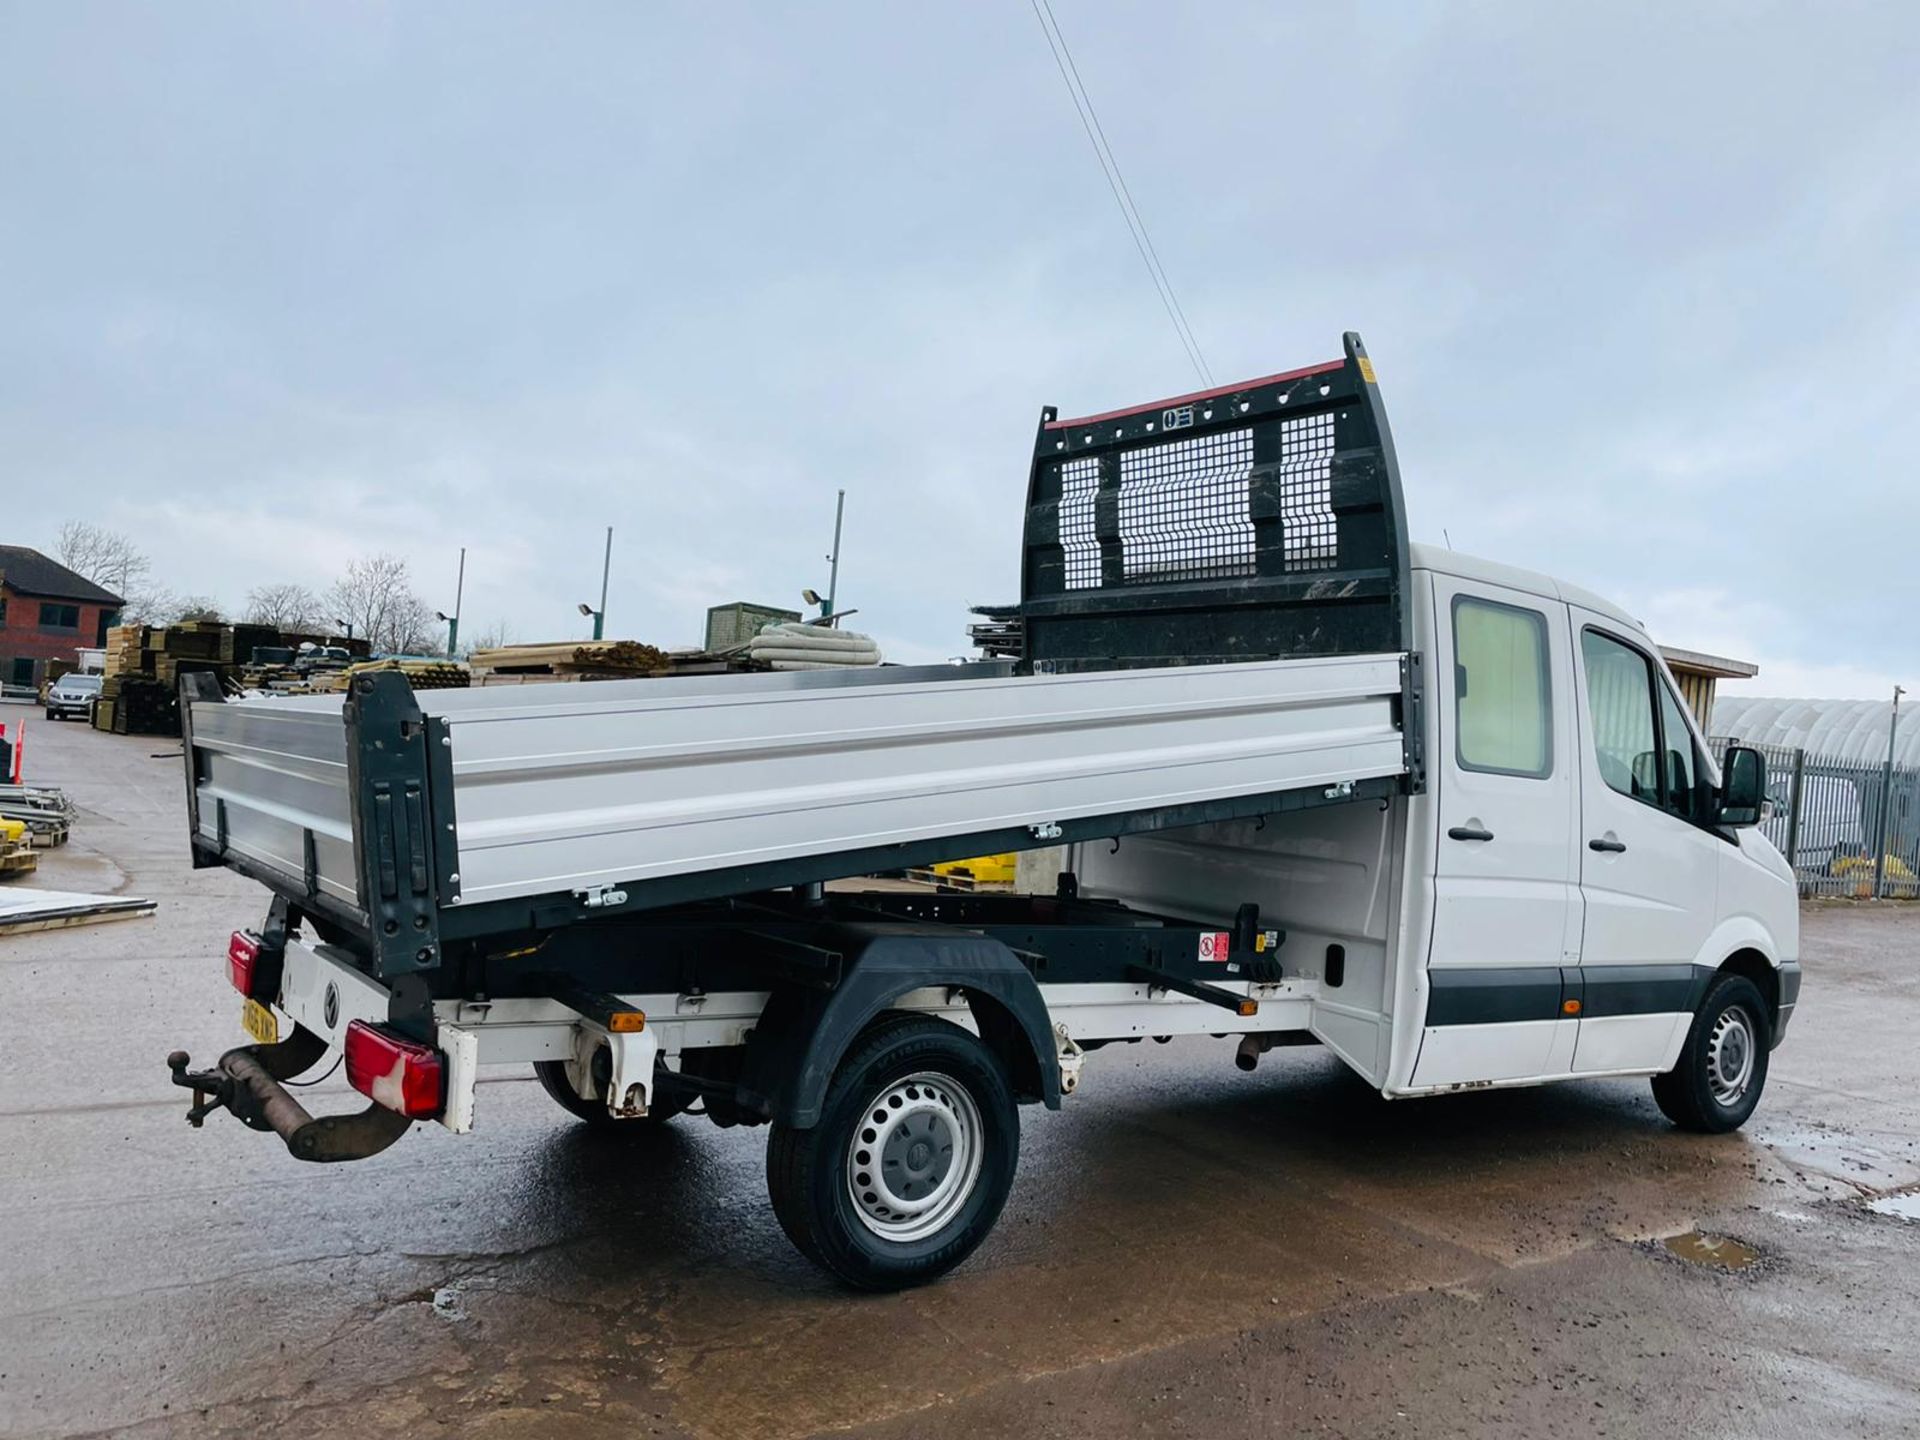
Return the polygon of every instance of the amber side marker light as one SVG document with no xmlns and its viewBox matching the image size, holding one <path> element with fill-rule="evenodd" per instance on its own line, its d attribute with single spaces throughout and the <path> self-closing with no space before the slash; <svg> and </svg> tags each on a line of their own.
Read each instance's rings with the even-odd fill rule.
<svg viewBox="0 0 1920 1440">
<path fill-rule="evenodd" d="M 1582 1009 L 1582 1002 L 1578 999 L 1567 999 L 1562 1002 L 1561 1010 L 1564 1015 L 1573 1016 L 1580 1014 Z"/>
<path fill-rule="evenodd" d="M 633 1010 L 612 1012 L 608 1020 L 607 1029 L 614 1033 L 634 1033 L 644 1030 L 646 1019 L 644 1011 Z"/>
</svg>

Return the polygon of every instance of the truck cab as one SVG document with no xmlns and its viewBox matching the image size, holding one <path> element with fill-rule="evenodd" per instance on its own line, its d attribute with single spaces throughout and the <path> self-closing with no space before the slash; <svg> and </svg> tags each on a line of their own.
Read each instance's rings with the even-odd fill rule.
<svg viewBox="0 0 1920 1440">
<path fill-rule="evenodd" d="M 1789 866 L 1757 826 L 1759 793 L 1729 796 L 1720 768 L 1654 644 L 1638 621 L 1600 596 L 1546 576 L 1416 543 L 1410 547 L 1410 612 L 1417 652 L 1428 659 L 1424 718 L 1425 788 L 1368 805 L 1318 809 L 1076 848 L 1066 861 L 1082 890 L 1125 903 L 1227 917 L 1248 898 L 1287 933 L 1289 967 L 1312 997 L 1308 1030 L 1391 1098 L 1591 1077 L 1677 1073 L 1698 1027 L 1706 1099 L 1657 1086 L 1675 1120 L 1699 1129 L 1731 1129 L 1749 1114 L 1764 1082 L 1765 1051 L 1781 1040 L 1799 992 L 1797 893 Z M 1731 978 L 1752 987 L 1747 1009 L 1704 1011 Z M 1762 771 L 1753 751 L 1737 751 L 1748 791 Z"/>
<path fill-rule="evenodd" d="M 1596 595 L 1544 576 L 1416 545 L 1413 572 L 1422 642 L 1436 659 L 1430 791 L 1412 804 L 1417 909 L 1426 921 L 1425 966 L 1408 968 L 1425 989 L 1425 1024 L 1404 1037 L 1388 1087 L 1395 1093 L 1574 1076 L 1666 1071 L 1674 1065 L 1707 989 L 1722 971 L 1746 977 L 1768 1010 L 1764 1033 L 1724 1034 L 1726 1095 L 1753 1081 L 1748 1041 L 1779 1040 L 1798 995 L 1798 901 L 1790 869 L 1758 827 L 1726 824 L 1719 767 L 1655 645 L 1633 617 Z"/>
</svg>

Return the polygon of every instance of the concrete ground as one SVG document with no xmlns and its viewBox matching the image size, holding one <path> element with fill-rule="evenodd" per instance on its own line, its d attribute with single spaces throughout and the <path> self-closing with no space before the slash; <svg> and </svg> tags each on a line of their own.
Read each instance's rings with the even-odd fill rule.
<svg viewBox="0 0 1920 1440">
<path fill-rule="evenodd" d="M 38 884 L 144 894 L 162 903 L 155 919 L 0 940 L 0 1434 L 228 1435 L 911 1436 L 1154 1434 L 1869 1436 L 1920 1432 L 1920 1226 L 1870 1204 L 1920 1182 L 1920 910 L 1860 905 L 1808 911 L 1804 1000 L 1760 1111 L 1744 1134 L 1704 1139 L 1669 1129 L 1641 1083 L 1603 1082 L 1388 1105 L 1317 1050 L 1280 1051 L 1243 1076 L 1224 1041 L 1107 1049 L 1063 1113 L 1026 1110 L 1021 1177 L 998 1232 L 944 1283 L 894 1297 L 842 1292 L 791 1251 L 767 1210 L 762 1131 L 722 1131 L 685 1119 L 654 1135 L 593 1137 L 517 1075 L 484 1086 L 477 1133 L 459 1140 L 429 1125 L 364 1164 L 308 1168 L 224 1115 L 191 1132 L 162 1060 L 176 1046 L 205 1063 L 242 1038 L 222 959 L 227 932 L 264 914 L 265 892 L 231 874 L 187 869 L 177 743 L 34 723 L 27 750 L 36 778 L 68 787 L 83 809 L 71 846 L 46 856 Z M 1759 1259 L 1739 1272 L 1675 1257 L 1658 1239 L 1694 1228 L 1750 1246 Z M 337 1077 L 314 1093 L 352 1105 Z"/>
</svg>

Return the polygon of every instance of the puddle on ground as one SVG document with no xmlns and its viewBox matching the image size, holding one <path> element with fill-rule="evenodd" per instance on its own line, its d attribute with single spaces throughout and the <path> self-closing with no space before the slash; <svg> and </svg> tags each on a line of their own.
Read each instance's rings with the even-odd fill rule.
<svg viewBox="0 0 1920 1440">
<path fill-rule="evenodd" d="M 1672 1254 L 1691 1263 L 1734 1271 L 1744 1270 L 1759 1260 L 1759 1253 L 1753 1248 L 1732 1239 L 1692 1230 L 1681 1234 L 1662 1238 L 1660 1243 Z"/>
<path fill-rule="evenodd" d="M 1867 1208 L 1876 1213 L 1893 1216 L 1912 1221 L 1920 1221 L 1920 1189 L 1896 1194 L 1884 1195 L 1869 1202 Z"/>
<path fill-rule="evenodd" d="M 1841 1182 L 1852 1188 L 1883 1192 L 1911 1188 L 1920 1177 L 1911 1159 L 1891 1155 L 1843 1132 L 1818 1129 L 1768 1131 L 1755 1137 L 1801 1174 L 1803 1179 L 1810 1175 Z"/>
</svg>

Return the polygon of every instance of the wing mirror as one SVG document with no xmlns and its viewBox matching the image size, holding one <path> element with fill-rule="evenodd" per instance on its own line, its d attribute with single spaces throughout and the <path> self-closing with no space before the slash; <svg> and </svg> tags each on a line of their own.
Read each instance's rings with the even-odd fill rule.
<svg viewBox="0 0 1920 1440">
<path fill-rule="evenodd" d="M 1760 822 L 1766 797 L 1766 761 L 1760 751 L 1745 746 L 1732 746 L 1726 753 L 1722 766 L 1722 781 L 1715 823 L 1731 827 L 1753 826 Z"/>
</svg>

